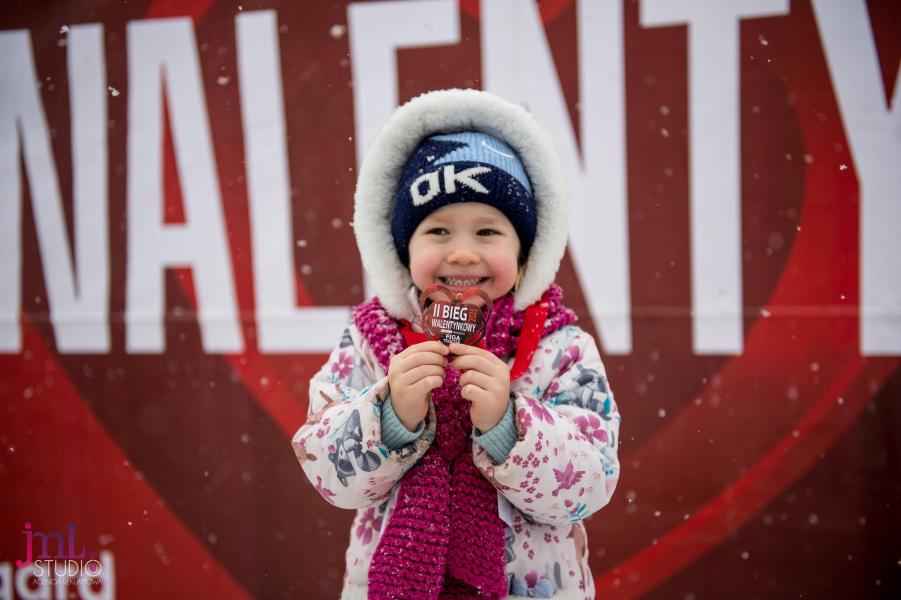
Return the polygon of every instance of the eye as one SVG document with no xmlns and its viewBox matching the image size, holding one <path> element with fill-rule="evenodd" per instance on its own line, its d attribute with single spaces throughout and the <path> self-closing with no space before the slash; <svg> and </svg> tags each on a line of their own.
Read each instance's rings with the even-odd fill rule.
<svg viewBox="0 0 901 600">
<path fill-rule="evenodd" d="M 426 231 L 426 235 L 445 235 L 449 233 L 446 228 L 439 227 L 435 227 Z"/>
<path fill-rule="evenodd" d="M 478 235 L 481 236 L 487 236 L 498 235 L 499 233 L 498 231 L 494 229 L 486 228 L 487 229 L 483 229 L 479 230 Z"/>
</svg>

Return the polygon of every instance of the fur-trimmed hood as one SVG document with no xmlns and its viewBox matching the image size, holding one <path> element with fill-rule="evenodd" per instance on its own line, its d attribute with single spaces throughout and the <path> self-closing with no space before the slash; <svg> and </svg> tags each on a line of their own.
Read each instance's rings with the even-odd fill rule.
<svg viewBox="0 0 901 600">
<path fill-rule="evenodd" d="M 525 109 L 486 92 L 470 89 L 453 89 L 429 92 L 415 98 L 397 109 L 378 134 L 362 163 L 355 193 L 354 230 L 363 265 L 383 306 L 395 318 L 410 318 L 406 294 L 413 282 L 409 271 L 401 262 L 394 246 L 391 229 L 391 218 L 397 185 L 406 161 L 424 139 L 434 134 L 464 131 L 480 131 L 503 140 L 518 153 L 532 186 L 537 214 L 537 233 L 526 263 L 523 278 L 515 297 L 514 310 L 522 310 L 537 300 L 554 280 L 566 247 L 568 226 L 568 201 L 563 170 L 550 137 Z"/>
</svg>

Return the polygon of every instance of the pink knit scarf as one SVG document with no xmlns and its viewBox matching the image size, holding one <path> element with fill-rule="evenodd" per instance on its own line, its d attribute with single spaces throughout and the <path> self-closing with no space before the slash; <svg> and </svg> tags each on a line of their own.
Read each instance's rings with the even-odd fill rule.
<svg viewBox="0 0 901 600">
<path fill-rule="evenodd" d="M 425 598 L 503 598 L 508 590 L 504 559 L 504 524 L 498 516 L 496 490 L 480 473 L 472 461 L 470 403 L 461 397 L 459 386 L 460 372 L 446 367 L 443 386 L 434 390 L 431 395 L 437 419 L 435 440 L 424 456 L 403 476 L 394 510 L 374 553 L 369 571 L 368 594 L 370 600 Z M 354 308 L 354 321 L 386 373 L 391 357 L 406 347 L 401 325 L 384 310 L 377 297 Z M 496 301 L 487 327 L 486 342 L 488 350 L 504 360 L 516 351 L 526 311 L 513 312 L 513 294 L 507 294 Z M 574 322 L 575 314 L 561 304 L 562 290 L 554 283 L 547 292 L 549 308 L 542 336 Z"/>
</svg>

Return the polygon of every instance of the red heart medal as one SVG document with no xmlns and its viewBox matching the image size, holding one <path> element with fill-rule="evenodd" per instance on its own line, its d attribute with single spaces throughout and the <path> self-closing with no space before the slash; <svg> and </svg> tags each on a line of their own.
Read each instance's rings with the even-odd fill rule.
<svg viewBox="0 0 901 600">
<path fill-rule="evenodd" d="M 450 289 L 439 284 L 432 284 L 423 291 L 420 297 L 421 321 L 422 330 L 426 335 L 447 345 L 454 343 L 474 345 L 485 336 L 488 322 L 492 309 L 491 297 L 482 288 L 474 288 L 454 294 Z M 481 306 L 466 301 L 474 297 L 481 298 L 485 303 Z M 427 308 L 425 304 L 432 299 Z"/>
</svg>

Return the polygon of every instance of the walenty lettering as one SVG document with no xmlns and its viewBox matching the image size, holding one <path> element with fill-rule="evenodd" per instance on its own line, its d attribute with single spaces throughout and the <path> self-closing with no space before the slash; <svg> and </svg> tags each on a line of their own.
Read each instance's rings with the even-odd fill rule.
<svg viewBox="0 0 901 600">
<path fill-rule="evenodd" d="M 207 352 L 244 352 L 238 306 L 195 34 L 190 19 L 137 20 L 128 24 L 128 259 L 126 284 L 126 351 L 133 353 L 164 352 L 162 270 L 187 265 L 194 271 L 202 343 Z M 57 347 L 60 353 L 110 353 L 108 203 L 107 85 L 101 24 L 72 25 L 67 45 L 74 179 L 74 258 L 70 252 L 50 134 L 40 95 L 29 30 L 0 31 L 0 83 L 5 91 L 0 108 L 0 142 L 4 149 L 0 166 L 0 270 L 7 284 L 0 287 L 0 353 L 21 351 L 22 180 L 21 153 L 29 183 Z M 508 48 L 548 49 L 535 6 L 492 1 L 483 5 L 483 66 L 486 89 L 526 103 L 546 122 L 560 145 L 580 217 L 570 223 L 573 261 L 607 354 L 630 354 L 631 338 L 625 171 L 624 109 L 622 3 L 579 2 L 579 71 L 610 74 L 588 80 L 580 90 L 583 151 L 579 153 L 565 107 L 531 91 L 559 86 L 553 66 L 531 55 L 515 56 Z M 751 14 L 727 7 L 717 11 L 690 11 L 690 3 L 659 0 L 641 3 L 643 27 L 690 24 L 690 73 L 701 73 L 716 56 L 730 57 L 713 65 L 729 86 L 699 77 L 691 80 L 692 148 L 692 287 L 694 349 L 697 354 L 740 354 L 743 345 L 740 246 L 740 199 L 734 165 L 740 146 L 735 82 L 739 63 L 734 32 L 741 19 L 787 15 L 787 0 L 768 0 Z M 281 274 L 294 272 L 291 234 L 278 224 L 290 221 L 291 208 L 275 11 L 245 12 L 236 16 L 236 46 L 253 249 L 258 346 L 261 352 L 327 352 L 350 313 L 347 306 L 296 307 L 292 282 Z M 893 195 L 901 186 L 901 140 L 891 134 L 901 114 L 896 106 L 873 115 L 871 98 L 884 96 L 865 3 L 839 4 L 813 0 L 814 12 L 861 182 L 861 355 L 901 355 L 901 279 L 893 275 L 893 258 L 901 253 L 901 238 L 892 232 L 901 224 L 901 208 Z M 392 27 L 377 35 L 363 35 L 362 19 L 379 19 L 390 3 L 371 2 L 349 6 L 359 160 L 374 132 L 368 124 L 382 122 L 393 107 L 394 81 L 383 81 L 384 69 L 366 69 L 367 60 L 381 60 L 402 43 Z M 192 157 L 190 169 L 177 165 L 188 222 L 176 225 L 162 224 L 162 101 L 166 99 L 177 157 Z M 460 42 L 455 1 L 445 0 L 422 6 L 434 27 L 423 29 L 421 45 Z M 697 191 L 711 188 L 725 192 L 722 211 L 704 211 L 708 197 Z M 531 61 L 532 87 L 510 78 L 518 61 Z M 727 127 L 717 126 L 699 108 L 714 105 Z M 531 43 L 503 46 L 513 31 Z M 704 161 L 732 161 L 726 171 Z M 731 149 L 726 156 L 704 151 L 710 147 Z M 600 86 L 613 86 L 619 93 L 600 93 Z M 589 205 L 599 192 L 609 201 Z M 901 77 L 897 79 L 893 97 L 901 96 Z M 605 223 L 604 235 L 597 235 L 596 223 Z M 725 233 L 700 240 L 710 230 Z M 263 127 L 264 117 L 277 126 Z M 579 193 L 592 186 L 596 194 Z"/>
</svg>

